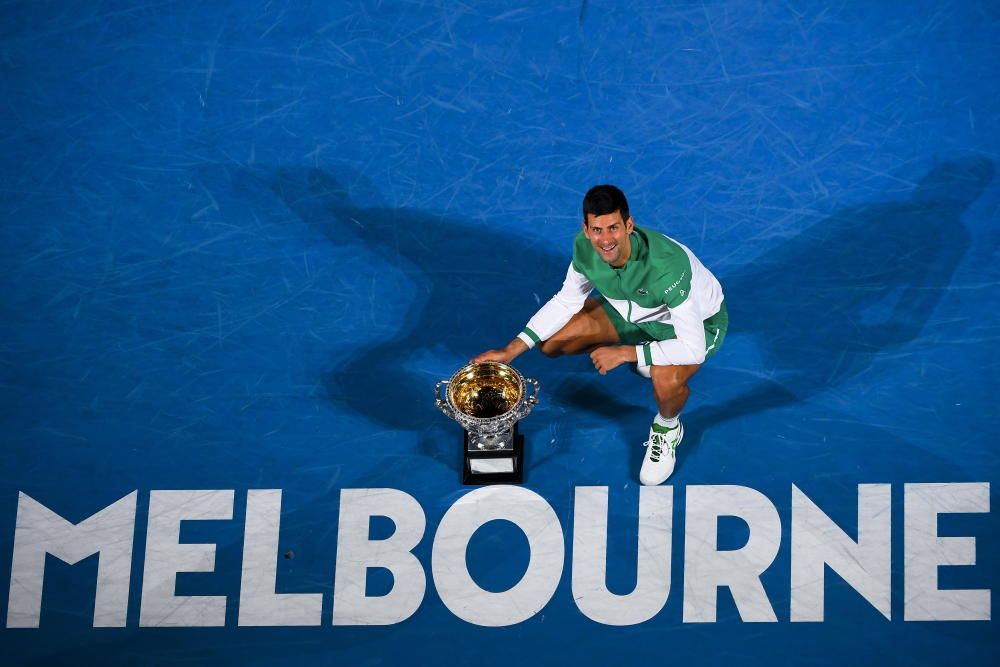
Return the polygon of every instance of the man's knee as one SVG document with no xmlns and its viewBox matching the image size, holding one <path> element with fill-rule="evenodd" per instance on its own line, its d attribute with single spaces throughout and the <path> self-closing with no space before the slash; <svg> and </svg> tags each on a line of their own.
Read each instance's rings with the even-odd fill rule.
<svg viewBox="0 0 1000 667">
<path fill-rule="evenodd" d="M 547 357 L 554 358 L 566 354 L 564 342 L 551 339 L 549 339 L 538 345 L 538 349 Z"/>
<path fill-rule="evenodd" d="M 585 338 L 575 338 L 555 339 L 548 339 L 538 346 L 542 353 L 548 357 L 552 358 L 564 355 L 574 355 L 584 353 L 596 347 L 594 343 Z"/>
<path fill-rule="evenodd" d="M 688 380 L 693 374 L 688 367 L 680 366 L 653 366 L 649 368 L 654 387 L 659 394 L 666 395 L 671 395 L 681 393 L 688 391 L 687 384 Z"/>
</svg>

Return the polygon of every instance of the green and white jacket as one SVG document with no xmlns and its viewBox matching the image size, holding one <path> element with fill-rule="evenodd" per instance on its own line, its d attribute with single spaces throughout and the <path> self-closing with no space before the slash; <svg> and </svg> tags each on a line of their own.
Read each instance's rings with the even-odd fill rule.
<svg viewBox="0 0 1000 667">
<path fill-rule="evenodd" d="M 616 269 L 604 262 L 581 230 L 574 242 L 573 258 L 561 290 L 532 317 L 518 337 L 531 348 L 555 334 L 582 308 L 588 295 L 596 288 L 625 320 L 635 325 L 648 335 L 651 342 L 635 346 L 639 366 L 701 364 L 706 356 L 705 320 L 719 312 L 724 297 L 720 283 L 687 247 L 656 231 L 635 226 L 630 238 L 630 258 L 623 267 Z"/>
</svg>

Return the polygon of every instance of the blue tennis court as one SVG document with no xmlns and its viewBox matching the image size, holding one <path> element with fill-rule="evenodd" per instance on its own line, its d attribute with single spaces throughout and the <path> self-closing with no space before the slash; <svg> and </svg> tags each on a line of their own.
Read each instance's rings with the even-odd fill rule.
<svg viewBox="0 0 1000 667">
<path fill-rule="evenodd" d="M 615 664 L 770 665 L 997 664 L 1000 646 L 990 591 L 1000 586 L 1000 524 L 989 500 L 1000 475 L 998 393 L 1000 198 L 1000 5 L 995 2 L 404 2 L 5 2 L 0 10 L 0 437 L 0 578 L 9 583 L 0 638 L 5 664 L 401 665 Z M 513 364 L 541 385 L 539 406 L 519 424 L 526 441 L 525 481 L 518 487 L 462 486 L 462 429 L 435 408 L 433 388 L 479 352 L 508 342 L 563 283 L 587 188 L 613 182 L 628 195 L 635 221 L 688 245 L 722 283 L 730 320 L 725 346 L 693 377 L 676 471 L 664 487 L 640 487 L 638 475 L 654 405 L 649 381 L 622 367 L 600 377 L 586 356 L 550 359 L 532 350 Z"/>
</svg>

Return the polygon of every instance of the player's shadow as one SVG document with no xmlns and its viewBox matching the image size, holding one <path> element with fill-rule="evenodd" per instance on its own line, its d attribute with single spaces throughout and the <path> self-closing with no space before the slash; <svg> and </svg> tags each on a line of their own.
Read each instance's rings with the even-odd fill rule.
<svg viewBox="0 0 1000 667">
<path fill-rule="evenodd" d="M 413 209 L 357 206 L 353 200 L 364 180 L 353 174 L 335 177 L 317 168 L 292 168 L 249 172 L 250 178 L 272 191 L 299 219 L 321 231 L 344 255 L 379 256 L 388 272 L 404 278 L 406 293 L 374 289 L 370 295 L 370 313 L 391 313 L 401 324 L 387 338 L 354 351 L 324 374 L 323 381 L 331 398 L 385 428 L 418 432 L 421 452 L 458 470 L 457 443 L 461 441 L 460 428 L 435 409 L 432 392 L 436 380 L 446 378 L 475 354 L 492 345 L 503 344 L 517 333 L 537 307 L 530 296 L 532 291 L 557 290 L 570 259 L 563 252 L 573 234 L 569 230 L 566 243 L 546 244 L 491 221 L 463 220 Z M 530 417 L 534 428 L 545 428 L 544 409 Z M 545 382 L 543 401 L 558 400 Z M 397 315 L 400 303 L 409 301 L 402 316 Z M 345 266 L 346 271 L 358 267 L 357 263 Z M 532 368 L 530 360 L 518 367 Z"/>
<path fill-rule="evenodd" d="M 734 273 L 722 277 L 730 315 L 731 331 L 752 334 L 764 366 L 741 382 L 741 389 L 727 401 L 703 407 L 688 415 L 689 431 L 696 433 L 713 424 L 792 403 L 837 386 L 870 368 L 877 357 L 901 348 L 918 338 L 952 281 L 954 271 L 969 248 L 970 234 L 960 217 L 981 194 L 994 177 L 995 165 L 984 157 L 969 157 L 940 163 L 924 176 L 905 200 L 860 205 L 840 211 L 812 225 Z"/>
<path fill-rule="evenodd" d="M 786 405 L 836 386 L 870 366 L 877 355 L 915 340 L 944 292 L 970 241 L 960 215 L 977 199 L 995 174 L 993 162 L 977 157 L 941 163 L 922 179 L 906 200 L 849 207 L 822 220 L 732 274 L 721 276 L 730 311 L 731 331 L 754 336 L 764 363 L 731 398 L 697 409 L 687 417 L 689 449 L 707 425 Z M 568 263 L 571 230 L 561 240 L 543 243 L 491 221 L 467 221 L 411 209 L 357 206 L 351 198 L 359 180 L 356 175 L 333 176 L 314 167 L 247 172 L 252 181 L 272 191 L 299 219 L 318 229 L 348 257 L 353 247 L 367 256 L 374 252 L 396 273 L 403 273 L 413 293 L 398 329 L 389 338 L 355 351 L 323 376 L 330 397 L 385 428 L 419 432 L 421 452 L 455 468 L 458 464 L 452 445 L 458 428 L 434 410 L 431 394 L 435 376 L 421 366 L 419 356 L 433 349 L 456 365 L 491 344 L 498 344 L 520 329 L 538 305 L 529 296 L 535 292 L 543 301 L 558 288 Z M 592 412 L 596 406 L 609 406 L 605 417 L 616 420 L 631 439 L 644 437 L 647 426 L 637 415 L 650 413 L 648 386 L 619 371 L 620 380 L 602 385 L 570 375 L 544 387 L 550 403 Z M 399 298 L 389 291 L 371 293 L 371 310 L 396 309 Z M 559 410 L 541 410 L 530 418 L 539 431 L 560 420 Z M 518 364 L 532 373 L 538 355 L 526 355 Z M 586 370 L 580 359 L 561 366 Z M 622 396 L 626 381 L 636 395 Z"/>
</svg>

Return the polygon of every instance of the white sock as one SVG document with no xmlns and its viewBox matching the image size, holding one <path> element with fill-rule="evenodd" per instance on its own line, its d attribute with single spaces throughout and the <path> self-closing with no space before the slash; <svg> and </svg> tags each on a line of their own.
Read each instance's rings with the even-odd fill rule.
<svg viewBox="0 0 1000 667">
<path fill-rule="evenodd" d="M 677 427 L 679 422 L 677 417 L 669 418 L 664 417 L 661 413 L 657 413 L 656 417 L 654 419 L 654 423 L 664 427 L 672 429 Z"/>
</svg>

